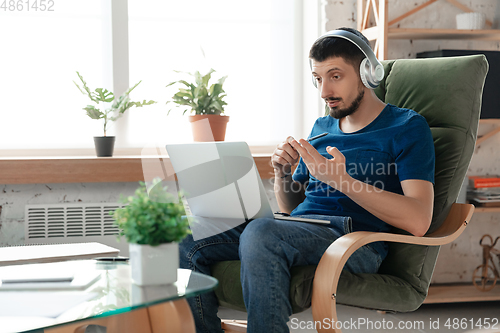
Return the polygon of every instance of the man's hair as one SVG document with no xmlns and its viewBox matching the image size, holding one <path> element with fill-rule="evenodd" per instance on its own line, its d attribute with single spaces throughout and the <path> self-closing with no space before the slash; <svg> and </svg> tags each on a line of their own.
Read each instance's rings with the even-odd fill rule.
<svg viewBox="0 0 500 333">
<path fill-rule="evenodd" d="M 359 74 L 359 68 L 362 61 L 365 57 L 364 53 L 354 44 L 352 42 L 340 37 L 331 36 L 333 37 L 322 38 L 316 41 L 311 48 L 309 54 L 309 58 L 318 62 L 322 62 L 331 57 L 340 57 L 349 64 L 351 64 L 357 71 Z M 350 32 L 358 36 L 371 48 L 371 46 L 367 38 L 359 31 L 351 28 L 344 27 L 336 29 Z"/>
</svg>

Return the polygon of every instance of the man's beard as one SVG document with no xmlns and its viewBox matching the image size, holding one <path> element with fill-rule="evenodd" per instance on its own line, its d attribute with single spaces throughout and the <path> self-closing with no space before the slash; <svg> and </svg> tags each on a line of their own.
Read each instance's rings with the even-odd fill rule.
<svg viewBox="0 0 500 333">
<path fill-rule="evenodd" d="M 358 95 L 353 101 L 347 108 L 341 109 L 337 107 L 331 107 L 329 111 L 329 115 L 334 118 L 336 119 L 340 119 L 350 115 L 357 111 L 364 96 L 364 89 L 360 87 L 358 94 Z M 326 101 L 331 100 L 337 100 L 341 101 L 343 99 L 335 98 L 327 98 Z"/>
</svg>

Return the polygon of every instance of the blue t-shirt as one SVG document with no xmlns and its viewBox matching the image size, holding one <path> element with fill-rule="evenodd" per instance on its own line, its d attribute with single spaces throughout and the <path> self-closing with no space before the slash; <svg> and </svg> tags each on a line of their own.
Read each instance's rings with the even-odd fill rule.
<svg viewBox="0 0 500 333">
<path fill-rule="evenodd" d="M 403 194 L 400 181 L 411 179 L 425 180 L 434 183 L 434 175 L 435 157 L 433 140 L 430 129 L 424 117 L 412 110 L 401 108 L 388 104 L 374 121 L 360 130 L 352 133 L 344 133 L 339 126 L 339 120 L 329 116 L 322 117 L 317 120 L 311 132 L 310 137 L 326 132 L 330 134 L 310 142 L 325 158 L 332 159 L 331 155 L 326 152 L 326 146 L 336 147 L 344 154 L 347 172 L 354 178 L 384 190 L 396 193 Z M 341 192 L 318 180 L 310 175 L 304 162 L 301 158 L 293 176 L 293 180 L 302 183 L 309 182 L 305 190 L 306 199 L 292 211 L 291 216 L 313 214 L 343 216 L 351 216 L 353 231 L 367 231 L 386 232 L 390 230 L 391 226 L 367 211 Z M 384 258 L 387 253 L 387 246 L 381 242 L 371 244 Z"/>
</svg>

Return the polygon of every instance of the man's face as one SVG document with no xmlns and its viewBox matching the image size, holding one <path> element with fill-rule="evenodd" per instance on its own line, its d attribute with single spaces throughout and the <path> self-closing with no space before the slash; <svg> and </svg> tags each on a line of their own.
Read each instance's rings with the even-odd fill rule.
<svg viewBox="0 0 500 333">
<path fill-rule="evenodd" d="M 317 83 L 322 99 L 324 99 L 330 110 L 329 113 L 333 118 L 339 119 L 352 114 L 357 110 L 364 96 L 364 87 L 359 77 L 357 70 L 350 64 L 344 61 L 344 59 L 339 57 L 331 57 L 322 62 L 312 61 L 312 73 Z"/>
</svg>

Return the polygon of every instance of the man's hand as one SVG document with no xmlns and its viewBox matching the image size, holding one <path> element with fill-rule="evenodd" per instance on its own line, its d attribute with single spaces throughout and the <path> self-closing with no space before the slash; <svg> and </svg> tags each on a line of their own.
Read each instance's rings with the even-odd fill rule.
<svg viewBox="0 0 500 333">
<path fill-rule="evenodd" d="M 326 150 L 332 157 L 330 160 L 321 155 L 310 143 L 303 139 L 298 140 L 300 141 L 292 140 L 290 145 L 299 153 L 307 167 L 311 175 L 317 179 L 336 189 L 341 190 L 342 183 L 347 181 L 352 177 L 346 172 L 345 156 L 335 147 L 328 146 Z"/>
<path fill-rule="evenodd" d="M 274 185 L 275 193 L 278 205 L 281 211 L 289 214 L 305 199 L 305 188 L 303 183 L 295 182 L 290 177 L 285 177 L 291 174 L 291 167 L 297 163 L 300 157 L 299 153 L 291 146 L 290 142 L 295 141 L 294 137 L 289 136 L 284 142 L 280 143 L 274 151 L 272 157 L 272 163 L 275 174 L 275 181 Z"/>
<path fill-rule="evenodd" d="M 272 165 L 274 169 L 275 176 L 280 178 L 285 176 L 291 174 L 291 167 L 297 163 L 300 157 L 296 150 L 290 145 L 290 141 L 295 141 L 290 135 L 286 140 L 281 143 L 277 145 L 277 147 L 274 151 L 272 157 Z"/>
</svg>

